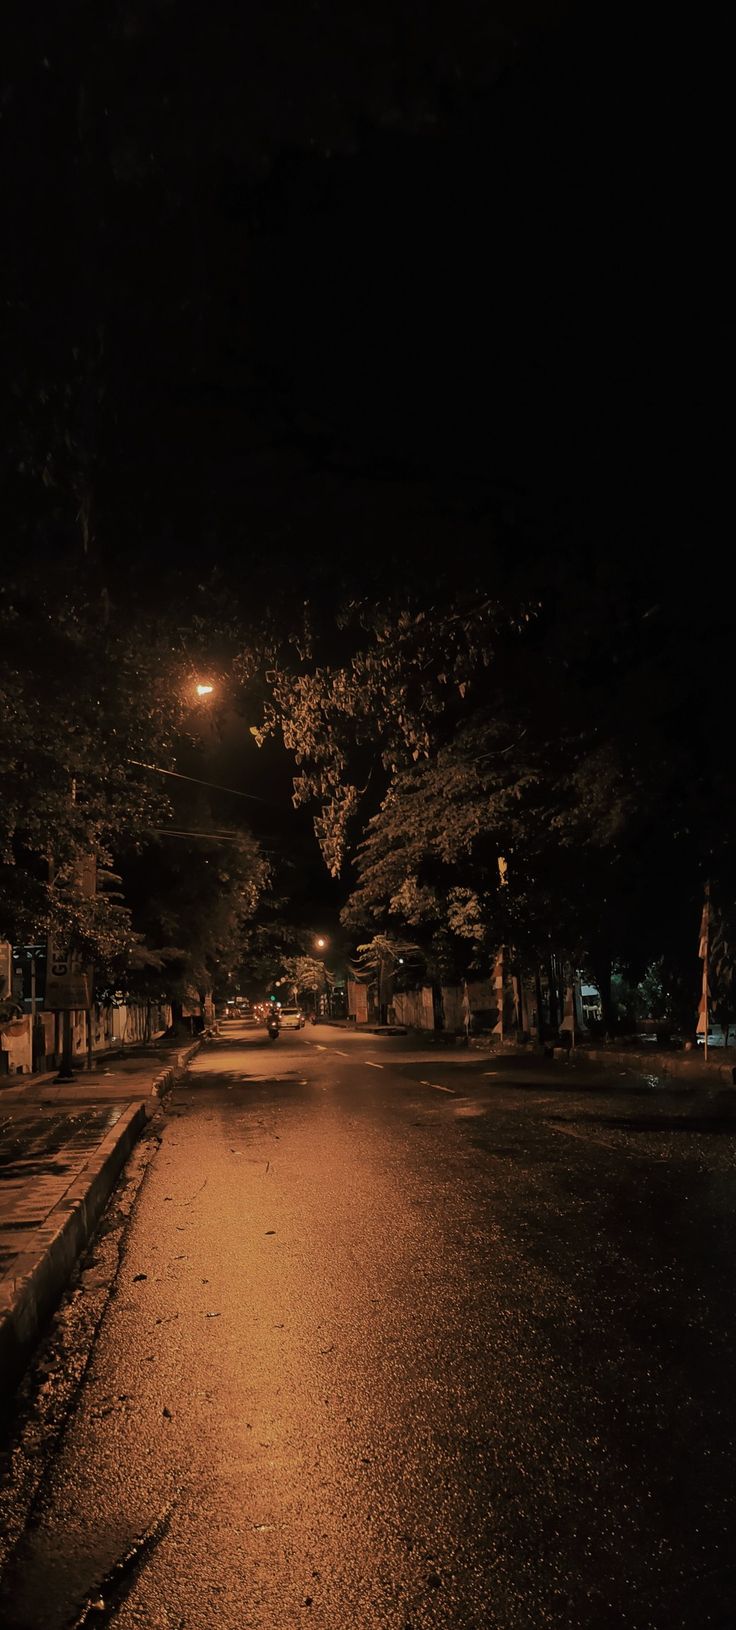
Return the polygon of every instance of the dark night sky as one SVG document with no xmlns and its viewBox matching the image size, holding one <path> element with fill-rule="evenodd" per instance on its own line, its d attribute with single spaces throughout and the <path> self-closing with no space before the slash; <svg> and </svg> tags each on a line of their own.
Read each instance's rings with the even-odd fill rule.
<svg viewBox="0 0 736 1630">
<path fill-rule="evenodd" d="M 326 597 L 341 574 L 366 585 L 483 570 L 490 584 L 523 574 L 528 560 L 565 542 L 584 572 L 590 551 L 671 547 L 672 460 L 682 433 L 682 353 L 672 354 L 672 328 L 678 304 L 676 224 L 693 184 L 672 66 L 673 44 L 635 11 L 530 0 L 277 5 L 218 0 L 204 8 L 165 0 L 74 1 L 62 7 L 8 7 L 10 46 L 2 67 L 2 117 L 14 156 L 2 179 L 2 207 L 12 251 L 3 274 L 8 325 L 4 440 L 11 523 L 39 556 L 49 547 L 43 505 L 28 509 L 28 463 L 68 430 L 94 491 L 95 555 L 119 605 L 190 597 L 197 580 L 219 565 L 234 600 L 252 614 L 267 583 Z M 214 779 L 251 778 L 229 741 L 227 726 Z M 275 764 L 264 779 L 280 800 L 282 772 Z"/>
<path fill-rule="evenodd" d="M 32 375 L 63 371 L 73 346 L 80 356 L 75 408 L 94 450 L 99 548 L 147 559 L 224 558 L 245 569 L 263 559 L 303 561 L 354 550 L 370 561 L 420 529 L 441 555 L 461 513 L 469 551 L 478 545 L 471 521 L 485 505 L 531 503 L 547 518 L 559 501 L 583 512 L 592 492 L 636 484 L 658 454 L 651 428 L 666 400 L 667 258 L 675 164 L 665 46 L 654 60 L 642 23 L 553 3 L 280 7 L 217 3 L 207 8 L 132 2 L 103 8 L 77 3 L 54 15 L 20 10 L 15 50 L 5 67 L 5 120 L 18 160 L 5 182 L 5 203 L 15 242 L 9 289 Z"/>
</svg>

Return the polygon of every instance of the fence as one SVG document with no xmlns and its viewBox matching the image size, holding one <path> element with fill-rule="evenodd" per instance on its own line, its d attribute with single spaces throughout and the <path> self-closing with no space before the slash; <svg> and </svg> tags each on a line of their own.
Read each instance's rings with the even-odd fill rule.
<svg viewBox="0 0 736 1630">
<path fill-rule="evenodd" d="M 128 1003 L 117 1006 L 96 1006 L 92 1011 L 92 1052 L 97 1055 L 146 1042 L 160 1036 L 171 1024 L 172 1016 L 169 1004 Z M 0 1032 L 0 1074 L 13 1075 L 30 1073 L 33 1067 L 33 1046 L 30 1014 L 9 1022 Z M 36 1050 L 36 1068 L 43 1067 L 52 1068 L 61 1058 L 61 1014 L 44 1010 L 37 1015 L 40 1029 Z M 82 1061 L 89 1053 L 88 1015 L 84 1010 L 72 1013 L 72 1043 L 74 1056 Z"/>
<path fill-rule="evenodd" d="M 427 1029 L 434 1029 L 434 1013 L 433 994 L 431 988 L 425 986 L 418 990 L 395 993 L 389 1011 L 389 1018 L 392 1014 L 395 1022 L 412 1028 Z"/>
</svg>

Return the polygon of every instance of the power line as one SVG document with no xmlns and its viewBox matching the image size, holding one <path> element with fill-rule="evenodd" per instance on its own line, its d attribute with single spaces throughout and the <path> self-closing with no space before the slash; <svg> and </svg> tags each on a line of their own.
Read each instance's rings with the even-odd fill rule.
<svg viewBox="0 0 736 1630">
<path fill-rule="evenodd" d="M 170 836 L 184 838 L 203 838 L 210 841 L 219 842 L 229 842 L 242 845 L 248 841 L 245 835 L 221 832 L 206 832 L 202 830 L 190 830 L 169 827 L 158 829 L 151 829 L 153 836 Z M 261 845 L 257 840 L 252 840 L 260 855 L 273 856 L 276 852 Z"/>
<path fill-rule="evenodd" d="M 155 836 L 170 836 L 186 838 L 203 838 L 218 842 L 242 843 L 247 841 L 243 835 L 230 833 L 210 832 L 196 830 L 176 829 L 172 827 L 160 829 L 152 829 Z"/>
<path fill-rule="evenodd" d="M 220 791 L 251 801 L 258 801 L 265 805 L 272 802 L 256 795 L 250 794 L 218 784 L 158 766 L 154 766 L 140 761 L 130 759 L 126 762 L 156 773 L 179 779 Z"/>
</svg>

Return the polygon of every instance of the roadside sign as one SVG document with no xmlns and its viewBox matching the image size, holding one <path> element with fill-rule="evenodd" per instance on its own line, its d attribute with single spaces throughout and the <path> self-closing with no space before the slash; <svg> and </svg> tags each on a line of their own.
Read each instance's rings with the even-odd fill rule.
<svg viewBox="0 0 736 1630">
<path fill-rule="evenodd" d="M 91 1002 L 91 982 L 88 970 L 84 968 L 81 958 L 77 953 L 60 948 L 50 938 L 48 952 L 45 998 L 46 1010 L 69 1011 L 89 1009 Z"/>
</svg>

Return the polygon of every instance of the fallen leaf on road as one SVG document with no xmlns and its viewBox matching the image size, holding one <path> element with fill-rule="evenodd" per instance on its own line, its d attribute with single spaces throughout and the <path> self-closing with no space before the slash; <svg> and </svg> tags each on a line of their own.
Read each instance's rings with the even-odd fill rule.
<svg viewBox="0 0 736 1630">
<path fill-rule="evenodd" d="M 133 1283 L 143 1281 L 147 1279 L 147 1274 L 143 1272 L 139 1272 L 133 1276 Z"/>
<path fill-rule="evenodd" d="M 162 1413 L 164 1418 L 170 1420 L 173 1418 L 171 1413 L 168 1407 L 164 1406 Z"/>
<path fill-rule="evenodd" d="M 207 1312 L 205 1316 L 209 1319 L 216 1318 L 221 1316 L 220 1312 Z"/>
<path fill-rule="evenodd" d="M 267 1236 L 271 1235 L 275 1235 L 276 1231 L 277 1230 L 267 1230 L 265 1232 Z"/>
</svg>

